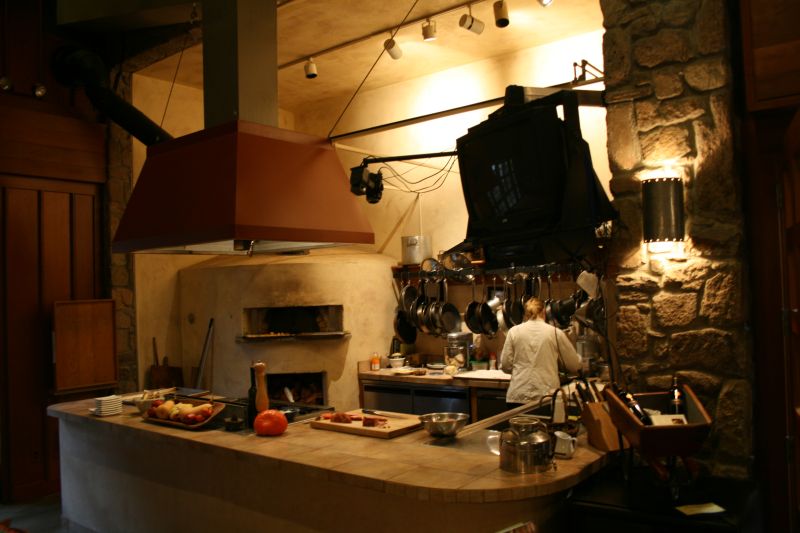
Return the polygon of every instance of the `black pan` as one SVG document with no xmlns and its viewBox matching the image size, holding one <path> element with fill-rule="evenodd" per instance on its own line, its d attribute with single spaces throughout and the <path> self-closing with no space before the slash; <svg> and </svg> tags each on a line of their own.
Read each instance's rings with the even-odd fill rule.
<svg viewBox="0 0 800 533">
<path fill-rule="evenodd" d="M 406 313 L 410 313 L 415 302 L 418 296 L 418 292 L 417 287 L 413 285 L 410 282 L 405 285 L 401 291 L 400 298 L 400 304 L 403 309 Z"/>
<path fill-rule="evenodd" d="M 484 333 L 481 322 L 480 313 L 481 302 L 475 301 L 475 283 L 473 278 L 472 287 L 472 301 L 467 306 L 464 312 L 464 320 L 469 330 L 476 334 L 480 334 Z"/>
<path fill-rule="evenodd" d="M 442 285 L 443 295 L 437 308 L 436 319 L 438 328 L 441 332 L 438 334 L 451 333 L 461 331 L 461 317 L 459 311 L 452 303 L 448 302 L 448 293 L 446 280 L 442 280 Z"/>
<path fill-rule="evenodd" d="M 412 344 L 416 341 L 417 335 L 417 330 L 415 325 L 411 322 L 408 314 L 402 309 L 398 308 L 395 314 L 394 325 L 395 334 L 403 343 Z"/>
<path fill-rule="evenodd" d="M 427 303 L 426 292 L 426 280 L 421 280 L 417 292 L 417 297 L 408 313 L 410 320 L 418 329 L 422 329 L 421 319 L 424 317 L 424 308 Z"/>
</svg>

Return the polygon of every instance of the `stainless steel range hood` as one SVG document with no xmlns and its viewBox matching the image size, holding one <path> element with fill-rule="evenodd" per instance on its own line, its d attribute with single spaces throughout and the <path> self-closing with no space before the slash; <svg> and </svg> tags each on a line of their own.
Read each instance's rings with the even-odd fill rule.
<svg viewBox="0 0 800 533">
<path fill-rule="evenodd" d="M 276 0 L 207 0 L 203 2 L 204 106 L 205 130 L 148 147 L 147 158 L 117 230 L 112 247 L 114 252 L 249 253 L 291 251 L 341 244 L 374 243 L 374 234 L 356 198 L 350 194 L 348 178 L 328 140 L 277 128 Z"/>
</svg>

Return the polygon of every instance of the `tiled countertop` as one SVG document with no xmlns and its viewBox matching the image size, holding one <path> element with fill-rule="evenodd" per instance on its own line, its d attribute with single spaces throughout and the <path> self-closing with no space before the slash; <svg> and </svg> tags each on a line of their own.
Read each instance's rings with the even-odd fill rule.
<svg viewBox="0 0 800 533">
<path fill-rule="evenodd" d="M 359 379 L 366 380 L 394 381 L 398 382 L 433 385 L 498 388 L 507 388 L 510 378 L 510 374 L 505 374 L 501 371 L 493 371 L 483 370 L 459 373 L 454 376 L 439 373 L 433 374 L 429 372 L 425 375 L 420 376 L 395 374 L 393 369 L 383 368 L 375 371 L 365 370 L 359 370 Z"/>
<path fill-rule="evenodd" d="M 106 428 L 120 439 L 136 439 L 176 449 L 183 447 L 204 450 L 212 460 L 216 454 L 221 460 L 233 454 L 237 461 L 251 461 L 254 468 L 294 470 L 315 478 L 426 501 L 474 503 L 520 500 L 553 494 L 570 488 L 600 469 L 606 462 L 605 454 L 590 447 L 582 436 L 572 460 L 557 460 L 557 470 L 535 474 L 512 474 L 499 469 L 499 458 L 495 455 L 426 445 L 432 438 L 422 430 L 390 439 L 379 439 L 311 428 L 308 424 L 294 424 L 280 437 L 259 437 L 248 431 L 231 433 L 219 430 L 189 430 L 158 425 L 144 421 L 133 407 L 124 406 L 124 414 L 101 418 L 91 415 L 88 410 L 93 404 L 91 399 L 49 406 L 48 413 L 66 423 L 101 431 Z M 473 434 L 528 407 L 519 408 L 469 426 L 462 431 L 459 438 Z"/>
</svg>

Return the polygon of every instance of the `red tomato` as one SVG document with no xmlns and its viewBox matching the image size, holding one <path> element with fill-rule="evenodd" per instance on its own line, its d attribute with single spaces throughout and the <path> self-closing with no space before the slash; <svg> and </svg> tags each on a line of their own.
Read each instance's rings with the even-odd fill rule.
<svg viewBox="0 0 800 533">
<path fill-rule="evenodd" d="M 278 410 L 265 410 L 258 414 L 254 421 L 254 429 L 256 434 L 262 436 L 274 436 L 282 434 L 287 428 L 288 422 L 284 414 Z"/>
</svg>

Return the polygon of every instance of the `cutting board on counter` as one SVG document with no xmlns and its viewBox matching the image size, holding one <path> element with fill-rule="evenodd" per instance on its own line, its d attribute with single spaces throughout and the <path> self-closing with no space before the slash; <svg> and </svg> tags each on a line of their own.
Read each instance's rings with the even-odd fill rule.
<svg viewBox="0 0 800 533">
<path fill-rule="evenodd" d="M 312 420 L 310 424 L 312 428 L 335 431 L 357 435 L 388 439 L 420 429 L 422 425 L 417 415 L 402 413 L 395 413 L 387 411 L 380 411 L 394 416 L 391 417 L 382 417 L 388 420 L 383 426 L 377 427 L 363 427 L 363 420 L 355 420 L 351 423 L 339 423 L 324 419 Z M 358 410 L 348 411 L 347 414 L 359 416 L 363 418 L 364 414 L 360 409 Z M 366 415 L 371 417 L 376 415 Z"/>
</svg>

